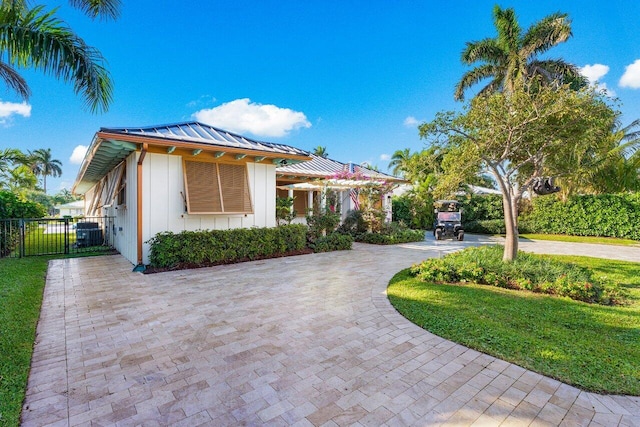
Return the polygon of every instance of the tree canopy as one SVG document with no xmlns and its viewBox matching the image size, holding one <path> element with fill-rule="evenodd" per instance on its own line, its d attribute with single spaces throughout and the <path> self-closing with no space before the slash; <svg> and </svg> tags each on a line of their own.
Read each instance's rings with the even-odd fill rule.
<svg viewBox="0 0 640 427">
<path fill-rule="evenodd" d="M 518 204 L 524 192 L 531 189 L 536 178 L 569 173 L 576 165 L 570 160 L 608 144 L 612 135 L 610 131 L 617 115 L 597 93 L 586 89 L 575 91 L 566 86 L 555 88 L 537 84 L 517 85 L 508 93 L 487 93 L 478 96 L 466 104 L 462 112 L 439 112 L 434 120 L 419 127 L 420 136 L 426 139 L 431 146 L 440 148 L 444 154 L 442 162 L 442 172 L 435 192 L 444 195 L 457 189 L 460 183 L 477 174 L 479 167 L 492 175 L 502 193 L 507 233 L 504 259 L 509 260 L 514 259 L 517 253 L 517 222 Z"/>
<path fill-rule="evenodd" d="M 455 88 L 454 96 L 455 100 L 464 100 L 464 92 L 482 80 L 491 79 L 479 94 L 485 94 L 498 91 L 512 92 L 518 83 L 535 79 L 541 84 L 570 83 L 574 86 L 586 86 L 586 81 L 575 66 L 560 59 L 540 59 L 539 56 L 555 46 L 568 40 L 572 36 L 571 23 L 566 14 L 560 13 L 552 14 L 535 23 L 525 33 L 520 26 L 513 8 L 504 9 L 496 5 L 493 10 L 493 17 L 497 36 L 467 43 L 461 55 L 462 62 L 467 65 L 480 64 L 464 74 Z"/>
<path fill-rule="evenodd" d="M 97 49 L 86 44 L 66 23 L 56 16 L 57 9 L 47 10 L 41 5 L 31 7 L 27 0 L 3 0 L 0 4 L 0 51 L 3 55 L 0 61 L 0 77 L 9 89 L 25 100 L 29 98 L 31 91 L 26 81 L 17 70 L 21 68 L 31 68 L 39 70 L 56 78 L 73 84 L 75 93 L 81 95 L 91 112 L 106 111 L 112 100 L 113 85 L 109 74 L 105 67 L 105 60 Z M 114 19 L 118 16 L 120 0 L 70 0 L 70 4 L 79 9 L 92 18 Z"/>
</svg>

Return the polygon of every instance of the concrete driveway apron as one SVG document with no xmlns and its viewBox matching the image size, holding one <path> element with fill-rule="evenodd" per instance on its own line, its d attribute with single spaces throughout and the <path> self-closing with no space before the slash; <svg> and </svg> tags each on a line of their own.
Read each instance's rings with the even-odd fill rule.
<svg viewBox="0 0 640 427">
<path fill-rule="evenodd" d="M 232 265 L 147 275 L 131 272 L 131 265 L 119 255 L 51 261 L 23 413 L 23 426 L 178 425 L 297 425 L 301 426 L 370 425 L 640 425 L 640 398 L 624 396 L 606 396 L 589 393 L 438 337 L 410 323 L 395 311 L 386 298 L 385 290 L 391 275 L 415 262 L 467 246 L 494 242 L 472 235 L 466 242 L 425 242 L 385 247 L 355 244 L 352 251 L 297 256 Z M 621 251 L 637 257 L 639 249 Z M 529 251 L 539 242 L 525 242 Z M 610 247 L 602 250 L 611 254 L 619 251 Z"/>
</svg>

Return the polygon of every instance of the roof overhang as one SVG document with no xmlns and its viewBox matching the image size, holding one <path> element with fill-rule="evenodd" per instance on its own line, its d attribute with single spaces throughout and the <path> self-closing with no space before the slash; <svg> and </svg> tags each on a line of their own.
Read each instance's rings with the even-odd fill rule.
<svg viewBox="0 0 640 427">
<path fill-rule="evenodd" d="M 225 155 L 232 155 L 237 161 L 250 155 L 255 162 L 273 163 L 277 166 L 285 164 L 289 165 L 310 160 L 309 156 L 299 154 L 232 147 L 210 143 L 188 142 L 166 138 L 161 138 L 99 131 L 95 135 L 82 163 L 72 191 L 77 194 L 83 194 L 94 186 L 116 166 L 134 152 L 140 150 L 143 144 L 147 144 L 149 149 L 168 154 L 174 153 L 178 155 L 177 149 L 188 150 L 195 155 L 210 154 L 210 158 L 219 158 Z"/>
<path fill-rule="evenodd" d="M 326 189 L 339 190 L 345 190 L 354 188 L 371 187 L 379 187 L 386 184 L 384 181 L 367 180 L 354 180 L 332 179 L 328 179 L 322 180 L 311 182 L 298 183 L 278 186 L 277 188 L 281 189 L 304 190 L 322 190 Z"/>
</svg>

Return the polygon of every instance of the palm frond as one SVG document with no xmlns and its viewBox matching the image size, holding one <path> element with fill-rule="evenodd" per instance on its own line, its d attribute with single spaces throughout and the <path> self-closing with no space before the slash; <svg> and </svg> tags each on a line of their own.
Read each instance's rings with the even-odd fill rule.
<svg viewBox="0 0 640 427">
<path fill-rule="evenodd" d="M 71 6 L 80 10 L 92 19 L 98 18 L 109 19 L 115 19 L 119 18 L 121 2 L 120 0 L 68 0 Z"/>
<path fill-rule="evenodd" d="M 20 76 L 15 69 L 8 64 L 0 61 L 0 77 L 5 83 L 8 88 L 14 92 L 19 96 L 25 100 L 27 100 L 31 93 L 29 88 L 25 79 Z"/>
<path fill-rule="evenodd" d="M 518 52 L 520 48 L 521 29 L 518 23 L 517 17 L 513 8 L 502 9 L 496 5 L 493 10 L 494 18 L 494 24 L 498 32 L 497 41 L 498 43 L 505 52 Z"/>
<path fill-rule="evenodd" d="M 568 14 L 557 12 L 542 19 L 531 26 L 523 36 L 521 49 L 523 54 L 527 57 L 534 56 L 545 52 L 551 48 L 569 39 L 572 35 L 571 22 L 568 18 Z"/>
<path fill-rule="evenodd" d="M 0 9 L 0 50 L 7 52 L 9 64 L 20 67 L 33 67 L 64 81 L 73 83 L 75 92 L 84 98 L 86 106 L 93 112 L 100 110 L 105 112 L 112 99 L 112 85 L 109 74 L 103 65 L 106 62 L 98 50 L 87 45 L 81 38 L 74 34 L 66 24 L 55 16 L 56 9 L 46 12 L 42 6 L 37 6 L 32 9 L 22 11 L 3 5 Z"/>
<path fill-rule="evenodd" d="M 468 65 L 472 64 L 478 61 L 483 61 L 494 64 L 497 64 L 502 62 L 505 55 L 504 51 L 500 48 L 495 39 L 488 38 L 479 41 L 471 42 L 467 42 L 465 48 L 461 54 L 461 61 Z"/>
<path fill-rule="evenodd" d="M 499 71 L 500 68 L 490 64 L 486 64 L 475 68 L 465 73 L 455 88 L 454 97 L 457 100 L 464 100 L 464 91 L 482 80 L 492 77 L 502 82 L 503 73 Z M 491 84 L 495 87 L 495 82 Z"/>
</svg>

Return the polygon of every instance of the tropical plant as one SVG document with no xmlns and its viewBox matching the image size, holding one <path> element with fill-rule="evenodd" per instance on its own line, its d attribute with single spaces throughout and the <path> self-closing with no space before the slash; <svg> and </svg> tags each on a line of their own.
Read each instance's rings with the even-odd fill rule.
<svg viewBox="0 0 640 427">
<path fill-rule="evenodd" d="M 499 91 L 512 92 L 516 85 L 538 76 L 539 82 L 545 84 L 558 82 L 563 83 L 570 83 L 578 87 L 586 86 L 587 80 L 579 74 L 578 68 L 560 59 L 538 59 L 540 55 L 571 37 L 571 23 L 566 14 L 554 13 L 535 23 L 524 34 L 513 8 L 503 9 L 496 5 L 493 10 L 493 18 L 497 33 L 496 38 L 487 38 L 477 41 L 467 42 L 461 56 L 462 62 L 467 65 L 478 63 L 482 64 L 466 72 L 455 87 L 454 98 L 458 100 L 464 100 L 464 92 L 482 80 L 492 79 L 478 94 L 484 94 Z"/>
<path fill-rule="evenodd" d="M 2 55 L 0 62 L 0 77 L 9 89 L 24 99 L 28 99 L 31 92 L 25 79 L 18 73 L 17 68 L 34 68 L 68 83 L 73 83 L 75 93 L 81 95 L 91 112 L 106 111 L 112 100 L 112 83 L 108 72 L 104 66 L 105 60 L 97 49 L 86 44 L 84 40 L 74 33 L 67 24 L 56 16 L 57 8 L 48 11 L 41 5 L 31 7 L 27 0 L 3 0 L 0 6 L 0 51 Z M 79 9 L 91 18 L 117 18 L 120 4 L 120 0 L 70 0 L 71 5 Z"/>
<path fill-rule="evenodd" d="M 46 195 L 47 189 L 46 180 L 47 176 L 57 177 L 62 174 L 62 163 L 58 160 L 53 158 L 50 148 L 45 149 L 38 149 L 29 153 L 29 160 L 32 171 L 37 175 L 43 176 L 43 190 Z"/>
<path fill-rule="evenodd" d="M 323 158 L 327 158 L 328 157 L 328 153 L 326 147 L 324 146 L 318 146 L 314 148 L 313 153 L 315 155 Z"/>
<path fill-rule="evenodd" d="M 397 176 L 405 176 L 408 171 L 409 162 L 412 156 L 411 152 L 409 148 L 405 148 L 404 150 L 396 150 L 391 157 L 391 159 L 388 165 L 388 168 L 391 169 L 392 173 Z"/>
<path fill-rule="evenodd" d="M 504 261 L 511 261 L 517 256 L 518 236 L 517 216 L 519 203 L 524 192 L 532 189 L 534 182 L 546 172 L 553 176 L 566 173 L 576 166 L 558 160 L 579 153 L 599 150 L 608 144 L 611 136 L 610 129 L 618 115 L 604 101 L 602 96 L 589 89 L 575 91 L 565 86 L 558 88 L 535 84 L 534 88 L 516 87 L 513 92 L 480 95 L 468 103 L 462 112 L 440 112 L 432 122 L 421 125 L 419 129 L 421 138 L 427 138 L 432 146 L 439 147 L 445 152 L 442 162 L 443 173 L 439 175 L 436 192 L 443 196 L 451 196 L 468 177 L 477 176 L 479 168 L 491 174 L 502 192 L 506 234 Z"/>
</svg>

